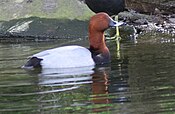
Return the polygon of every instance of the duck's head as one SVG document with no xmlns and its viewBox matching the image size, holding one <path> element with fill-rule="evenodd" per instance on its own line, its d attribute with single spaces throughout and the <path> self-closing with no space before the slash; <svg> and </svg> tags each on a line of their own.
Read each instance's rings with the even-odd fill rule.
<svg viewBox="0 0 175 114">
<path fill-rule="evenodd" d="M 94 48 L 96 50 L 104 50 L 102 49 L 106 48 L 105 40 L 104 35 L 104 31 L 110 27 L 119 26 L 123 24 L 123 22 L 117 22 L 112 19 L 107 13 L 101 12 L 102 13 L 97 13 L 97 14 L 91 17 L 89 24 L 89 36 L 90 48 Z"/>
<path fill-rule="evenodd" d="M 95 31 L 103 32 L 110 27 L 119 26 L 123 23 L 119 23 L 113 20 L 107 13 L 101 12 L 102 13 L 97 13 L 97 14 L 91 17 L 89 25 L 89 30 L 94 30 L 92 31 L 96 30 Z"/>
<path fill-rule="evenodd" d="M 90 46 L 90 50 L 93 54 L 92 55 L 93 57 L 95 62 L 98 63 L 102 64 L 103 63 L 108 63 L 110 60 L 110 54 L 109 50 L 106 45 L 105 40 L 104 31 L 110 27 L 122 25 L 119 23 L 118 23 L 115 21 L 106 13 L 100 12 L 102 13 L 97 13 L 97 14 L 91 17 L 89 24 L 89 38 Z"/>
</svg>

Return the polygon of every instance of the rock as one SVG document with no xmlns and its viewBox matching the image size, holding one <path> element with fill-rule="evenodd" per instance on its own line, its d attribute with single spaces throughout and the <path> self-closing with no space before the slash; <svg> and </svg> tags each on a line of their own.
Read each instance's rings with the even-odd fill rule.
<svg viewBox="0 0 175 114">
<path fill-rule="evenodd" d="M 87 35 L 88 22 L 86 21 L 77 20 L 53 19 L 42 18 L 34 17 L 29 17 L 31 18 L 26 18 L 13 20 L 9 21 L 5 21 L 0 24 L 0 30 L 1 36 L 6 36 L 7 40 L 10 37 L 19 37 L 23 38 L 27 37 L 40 38 L 44 39 L 47 38 L 81 38 L 79 37 L 85 38 Z"/>
<path fill-rule="evenodd" d="M 169 18 L 169 20 L 170 22 L 175 24 L 175 18 Z"/>
<path fill-rule="evenodd" d="M 16 3 L 21 3 L 25 0 L 15 0 Z"/>
</svg>

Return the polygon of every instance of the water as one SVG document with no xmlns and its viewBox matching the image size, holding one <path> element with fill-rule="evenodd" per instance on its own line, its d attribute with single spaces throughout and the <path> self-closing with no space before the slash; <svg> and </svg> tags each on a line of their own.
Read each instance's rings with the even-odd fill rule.
<svg viewBox="0 0 175 114">
<path fill-rule="evenodd" d="M 59 46 L 71 44 L 77 44 L 85 46 L 88 46 L 88 40 L 76 39 L 78 40 L 60 40 L 52 42 L 40 42 L 16 43 L 1 43 L 0 46 L 0 113 L 35 113 L 46 113 L 50 114 L 55 113 L 98 113 L 121 114 L 175 114 L 175 43 L 150 43 L 148 42 L 135 44 L 129 41 L 123 41 L 121 45 L 121 52 L 116 52 L 115 43 L 108 41 L 108 45 L 110 49 L 112 60 L 111 64 L 103 66 L 97 66 L 93 69 L 88 67 L 84 68 L 68 69 L 46 69 L 40 72 L 40 70 L 26 71 L 20 67 L 26 62 L 26 57 L 42 50 Z"/>
</svg>

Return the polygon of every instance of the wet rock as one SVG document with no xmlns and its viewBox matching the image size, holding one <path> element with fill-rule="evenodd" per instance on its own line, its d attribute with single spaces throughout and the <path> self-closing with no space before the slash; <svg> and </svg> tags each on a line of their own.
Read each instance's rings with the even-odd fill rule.
<svg viewBox="0 0 175 114">
<path fill-rule="evenodd" d="M 139 24 L 147 24 L 148 22 L 148 20 L 144 19 L 137 19 L 139 20 L 135 20 L 134 23 Z"/>
<path fill-rule="evenodd" d="M 175 25 L 175 18 L 169 18 L 170 23 L 174 23 Z"/>
<path fill-rule="evenodd" d="M 87 26 L 88 26 L 86 21 L 76 20 L 68 20 L 62 19 L 64 20 L 58 19 L 50 19 L 34 17 L 29 17 L 31 18 L 25 18 L 17 20 L 5 21 L 0 24 L 1 25 L 0 34 L 1 32 L 0 37 L 6 37 L 7 39 L 11 37 L 19 37 L 23 38 L 27 37 L 40 38 L 46 39 L 44 38 L 78 38 L 87 36 Z"/>
<path fill-rule="evenodd" d="M 135 29 L 138 31 L 140 31 L 136 33 L 141 33 L 156 32 L 160 33 L 169 34 L 173 36 L 175 36 L 175 18 L 172 18 L 172 16 L 167 16 L 162 14 L 154 15 L 141 14 L 137 12 L 129 11 L 131 12 L 123 12 L 118 15 L 121 17 L 121 18 L 126 20 L 126 23 L 128 23 L 128 25 L 133 26 L 134 24 Z"/>
<path fill-rule="evenodd" d="M 154 14 L 160 13 L 163 14 L 171 14 L 175 13 L 175 1 L 173 0 L 152 0 L 154 1 L 150 0 L 125 0 L 126 5 L 125 3 L 127 9 L 131 9 L 141 13 Z"/>
<path fill-rule="evenodd" d="M 138 37 L 146 34 L 153 35 L 155 38 L 155 35 L 161 34 L 160 37 L 163 34 L 167 35 L 168 37 L 171 36 L 171 38 L 175 37 L 175 1 L 173 0 L 162 0 L 156 1 L 144 0 L 146 1 L 140 0 L 126 0 L 126 8 L 130 10 L 129 12 L 120 13 L 119 15 L 124 19 L 125 19 L 128 24 L 128 26 L 134 27 L 135 28 L 137 32 L 133 33 L 133 36 L 135 33 Z M 148 34 L 150 33 L 156 33 L 154 34 Z M 149 37 L 151 37 L 150 35 Z"/>
</svg>

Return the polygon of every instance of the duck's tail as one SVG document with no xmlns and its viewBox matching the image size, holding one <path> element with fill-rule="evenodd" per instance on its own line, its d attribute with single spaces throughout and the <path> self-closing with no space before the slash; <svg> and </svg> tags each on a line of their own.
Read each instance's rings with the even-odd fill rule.
<svg viewBox="0 0 175 114">
<path fill-rule="evenodd" d="M 41 63 L 42 59 L 36 57 L 32 57 L 32 59 L 31 57 L 23 67 L 22 65 L 22 68 L 27 69 L 40 68 L 41 67 Z"/>
</svg>

